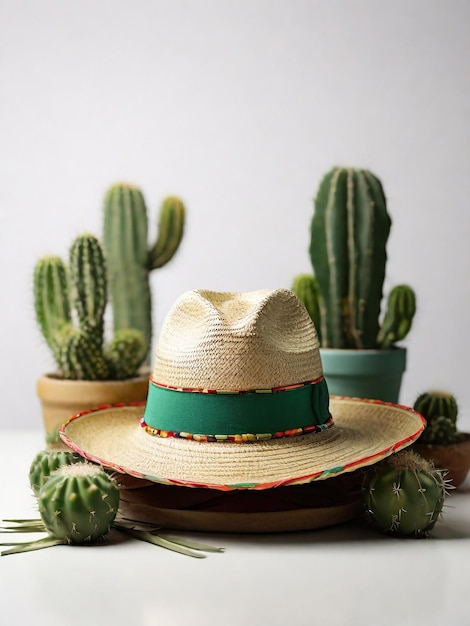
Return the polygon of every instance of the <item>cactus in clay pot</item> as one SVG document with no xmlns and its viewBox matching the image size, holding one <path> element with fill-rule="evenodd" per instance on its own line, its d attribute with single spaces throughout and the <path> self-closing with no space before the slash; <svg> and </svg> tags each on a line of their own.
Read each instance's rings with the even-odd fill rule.
<svg viewBox="0 0 470 626">
<path fill-rule="evenodd" d="M 387 258 L 386 246 L 391 226 L 391 222 L 381 181 L 371 171 L 351 168 L 333 168 L 321 181 L 315 201 L 315 208 L 311 225 L 310 255 L 316 281 L 314 291 L 308 295 L 309 302 L 316 299 L 318 303 L 312 307 L 320 312 L 319 325 L 322 347 L 346 349 L 383 349 L 391 347 L 395 341 L 403 339 L 411 327 L 416 308 L 414 293 L 410 287 L 402 285 L 391 292 L 382 328 L 379 323 Z M 305 302 L 303 294 L 297 291 L 294 280 L 293 291 Z"/>
<path fill-rule="evenodd" d="M 129 378 L 135 375 L 145 356 L 145 345 L 142 333 L 134 329 L 123 329 L 115 333 L 109 345 L 104 344 L 104 317 L 107 300 L 107 274 L 105 258 L 100 244 L 94 235 L 84 234 L 75 239 L 70 249 L 68 269 L 58 256 L 44 257 L 37 262 L 34 272 L 34 298 L 36 317 L 43 335 L 51 350 L 63 378 L 86 380 L 109 380 Z"/>
<path fill-rule="evenodd" d="M 108 532 L 117 514 L 119 503 L 119 487 L 106 473 L 97 466 L 89 463 L 80 463 L 69 465 L 62 465 L 45 481 L 38 494 L 39 513 L 46 529 L 56 540 L 64 540 L 72 544 L 92 543 Z"/>
<path fill-rule="evenodd" d="M 149 275 L 151 271 L 160 268 L 171 260 L 180 245 L 183 235 L 185 219 L 185 208 L 183 203 L 178 197 L 169 197 L 164 200 L 160 209 L 157 240 L 153 246 L 148 245 L 148 224 L 146 204 L 141 190 L 133 185 L 120 183 L 112 185 L 106 194 L 104 202 L 104 216 L 103 239 L 107 259 L 111 301 L 113 305 L 113 321 L 115 332 L 125 328 L 138 329 L 144 334 L 147 358 L 148 357 L 152 336 L 152 307 Z"/>
<path fill-rule="evenodd" d="M 414 410 L 423 415 L 427 423 L 425 429 L 419 438 L 417 443 L 432 445 L 448 445 L 456 443 L 460 440 L 457 430 L 456 424 L 458 413 L 458 409 L 456 399 L 452 394 L 446 392 L 430 391 L 419 395 L 413 406 Z"/>
<path fill-rule="evenodd" d="M 63 465 L 69 465 L 77 463 L 83 463 L 84 459 L 79 454 L 69 450 L 62 450 L 52 451 L 42 450 L 34 458 L 31 464 L 29 472 L 29 478 L 30 484 L 35 496 L 37 497 L 41 488 L 53 472 Z"/>
<path fill-rule="evenodd" d="M 392 455 L 371 468 L 365 475 L 363 487 L 363 497 L 367 513 L 370 519 L 377 528 L 388 534 L 406 537 L 424 537 L 432 530 L 442 511 L 446 494 L 446 482 L 443 472 L 434 468 L 433 464 L 409 449 Z"/>
</svg>

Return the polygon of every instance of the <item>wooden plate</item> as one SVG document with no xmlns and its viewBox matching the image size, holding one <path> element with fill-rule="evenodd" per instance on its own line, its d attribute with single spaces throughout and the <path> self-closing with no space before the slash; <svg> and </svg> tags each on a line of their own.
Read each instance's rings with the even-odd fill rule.
<svg viewBox="0 0 470 626">
<path fill-rule="evenodd" d="M 347 522 L 360 516 L 363 510 L 361 493 L 362 473 L 355 473 L 308 484 L 257 491 L 253 490 L 224 491 L 162 485 L 120 474 L 115 476 L 120 485 L 121 498 L 118 519 L 124 518 L 169 529 L 193 531 L 244 533 L 264 533 L 312 530 Z"/>
</svg>

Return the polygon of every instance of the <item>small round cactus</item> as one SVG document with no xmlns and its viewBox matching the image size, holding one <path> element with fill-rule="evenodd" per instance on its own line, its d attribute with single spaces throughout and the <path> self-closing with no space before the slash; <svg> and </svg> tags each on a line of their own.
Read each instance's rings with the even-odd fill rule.
<svg viewBox="0 0 470 626">
<path fill-rule="evenodd" d="M 66 540 L 70 544 L 92 543 L 108 532 L 117 514 L 119 503 L 119 486 L 98 466 L 86 462 L 76 464 L 60 466 L 44 483 L 37 497 L 41 517 L 46 529 L 53 538 Z"/>
<path fill-rule="evenodd" d="M 442 471 L 435 469 L 433 465 L 412 451 L 406 450 L 389 457 L 375 466 L 366 474 L 363 486 L 363 494 L 366 510 L 371 520 L 381 531 L 393 535 L 409 537 L 425 537 L 434 526 L 442 510 L 446 493 L 446 484 Z"/>
<path fill-rule="evenodd" d="M 53 472 L 63 465 L 69 465 L 77 463 L 83 463 L 84 459 L 78 454 L 69 450 L 63 450 L 51 451 L 43 450 L 36 455 L 31 464 L 29 472 L 29 479 L 31 487 L 37 498 L 38 494 L 46 479 L 48 479 Z"/>
<path fill-rule="evenodd" d="M 452 420 L 455 424 L 458 413 L 458 409 L 456 399 L 451 393 L 439 391 L 428 391 L 419 395 L 414 404 L 414 409 L 421 413 L 426 419 L 431 419 L 434 417 L 445 416 Z"/>
<path fill-rule="evenodd" d="M 415 410 L 423 415 L 427 422 L 426 427 L 419 439 L 419 443 L 434 445 L 449 445 L 457 442 L 459 438 L 457 432 L 456 422 L 458 413 L 457 403 L 455 397 L 451 394 L 446 392 L 430 391 L 421 394 L 416 400 L 413 406 Z"/>
</svg>

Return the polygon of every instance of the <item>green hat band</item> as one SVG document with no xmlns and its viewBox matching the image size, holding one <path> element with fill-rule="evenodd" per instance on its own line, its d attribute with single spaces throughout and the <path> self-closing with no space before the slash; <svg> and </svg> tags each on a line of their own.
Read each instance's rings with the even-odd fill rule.
<svg viewBox="0 0 470 626">
<path fill-rule="evenodd" d="M 224 391 L 181 389 L 163 386 L 151 379 L 145 411 L 141 424 L 148 433 L 162 437 L 173 437 L 191 439 L 198 441 L 220 441 L 243 442 L 275 438 L 320 431 L 332 426 L 332 420 L 329 410 L 329 395 L 326 381 L 323 378 L 288 387 L 265 390 L 243 391 Z"/>
</svg>

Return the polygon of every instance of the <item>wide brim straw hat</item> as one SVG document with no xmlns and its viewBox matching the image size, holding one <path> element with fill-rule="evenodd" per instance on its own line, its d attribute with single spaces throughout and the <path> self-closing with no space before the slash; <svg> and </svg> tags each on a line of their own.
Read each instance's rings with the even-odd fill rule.
<svg viewBox="0 0 470 626">
<path fill-rule="evenodd" d="M 261 490 L 325 480 L 369 466 L 413 443 L 425 428 L 422 416 L 408 407 L 372 400 L 329 397 L 322 369 L 317 333 L 305 307 L 293 293 L 285 288 L 242 293 L 224 293 L 201 290 L 186 292 L 176 301 L 166 317 L 157 343 L 154 369 L 150 379 L 146 405 L 101 407 L 73 416 L 60 430 L 65 443 L 87 459 L 123 474 L 167 485 L 224 490 Z"/>
</svg>

